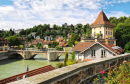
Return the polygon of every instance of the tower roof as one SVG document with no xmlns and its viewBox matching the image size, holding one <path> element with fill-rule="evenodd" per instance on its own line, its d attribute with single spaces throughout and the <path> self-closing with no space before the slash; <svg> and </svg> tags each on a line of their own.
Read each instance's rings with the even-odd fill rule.
<svg viewBox="0 0 130 84">
<path fill-rule="evenodd" d="M 94 23 L 93 23 L 89 26 L 93 27 L 92 26 L 104 25 L 108 25 L 114 27 L 116 25 L 114 25 L 109 21 L 107 17 L 103 11 L 101 11 Z"/>
</svg>

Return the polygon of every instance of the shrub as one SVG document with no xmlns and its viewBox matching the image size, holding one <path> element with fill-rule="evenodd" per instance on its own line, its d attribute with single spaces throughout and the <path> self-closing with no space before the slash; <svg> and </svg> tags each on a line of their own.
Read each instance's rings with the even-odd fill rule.
<svg viewBox="0 0 130 84">
<path fill-rule="evenodd" d="M 68 59 L 67 64 L 67 66 L 74 64 L 76 64 L 76 62 L 77 61 Z"/>
<path fill-rule="evenodd" d="M 64 64 L 59 62 L 59 63 L 56 64 L 57 69 L 58 68 L 62 68 L 64 65 Z"/>
<path fill-rule="evenodd" d="M 105 83 L 110 84 L 124 84 L 122 83 L 130 84 L 130 62 L 124 61 L 123 61 L 122 65 L 121 63 L 119 67 L 115 66 L 116 67 L 112 69 L 111 67 L 108 72 L 109 73 L 105 73 L 104 69 L 102 72 L 101 70 L 102 75 L 98 75 L 98 77 L 94 79 L 94 83 L 96 83 L 100 84 L 101 83 L 100 80 L 101 78 L 104 79 Z"/>
<path fill-rule="evenodd" d="M 34 48 L 33 44 L 32 46 L 31 44 L 30 48 Z"/>
</svg>

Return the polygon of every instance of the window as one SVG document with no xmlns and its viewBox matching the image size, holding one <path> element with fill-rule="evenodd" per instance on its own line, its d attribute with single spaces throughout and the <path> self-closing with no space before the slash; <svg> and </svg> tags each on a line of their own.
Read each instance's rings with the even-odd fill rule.
<svg viewBox="0 0 130 84">
<path fill-rule="evenodd" d="M 95 27 L 94 30 L 96 29 Z"/>
<path fill-rule="evenodd" d="M 91 57 L 95 57 L 95 50 L 92 50 Z"/>
<path fill-rule="evenodd" d="M 101 58 L 102 58 L 106 57 L 105 50 L 101 50 Z"/>
<path fill-rule="evenodd" d="M 107 26 L 106 29 L 107 31 Z"/>
<path fill-rule="evenodd" d="M 101 27 L 100 28 L 101 30 Z"/>
<path fill-rule="evenodd" d="M 108 30 L 108 34 L 109 36 L 109 32 Z"/>
<path fill-rule="evenodd" d="M 112 36 L 112 31 L 111 34 Z"/>
<path fill-rule="evenodd" d="M 106 34 L 107 36 L 107 32 L 106 30 Z"/>
<path fill-rule="evenodd" d="M 96 35 L 96 32 L 94 32 L 94 35 Z"/>
</svg>

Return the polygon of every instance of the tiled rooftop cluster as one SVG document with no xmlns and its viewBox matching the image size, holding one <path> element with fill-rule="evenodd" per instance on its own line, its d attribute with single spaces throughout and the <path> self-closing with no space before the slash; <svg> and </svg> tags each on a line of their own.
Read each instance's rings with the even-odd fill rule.
<svg viewBox="0 0 130 84">
<path fill-rule="evenodd" d="M 9 43 L 10 42 L 6 40 L 8 39 L 0 38 L 0 44 L 1 44 Z"/>
</svg>

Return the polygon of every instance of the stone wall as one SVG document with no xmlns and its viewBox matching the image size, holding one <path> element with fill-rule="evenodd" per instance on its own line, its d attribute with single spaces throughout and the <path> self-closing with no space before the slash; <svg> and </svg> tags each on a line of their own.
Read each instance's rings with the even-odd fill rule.
<svg viewBox="0 0 130 84">
<path fill-rule="evenodd" d="M 4 51 L 1 51 L 0 54 L 0 60 L 7 59 L 8 59 L 8 52 Z"/>
<path fill-rule="evenodd" d="M 89 80 L 90 79 L 101 72 L 103 70 L 107 70 L 111 67 L 114 67 L 115 65 L 119 65 L 125 60 L 130 60 L 130 54 L 122 54 L 124 55 L 119 55 L 114 57 L 108 58 L 103 58 L 99 60 L 97 60 L 86 62 L 76 64 L 65 67 L 58 69 L 48 72 L 34 76 L 24 79 L 23 79 L 19 81 L 12 82 L 11 84 L 87 84 Z"/>
</svg>

